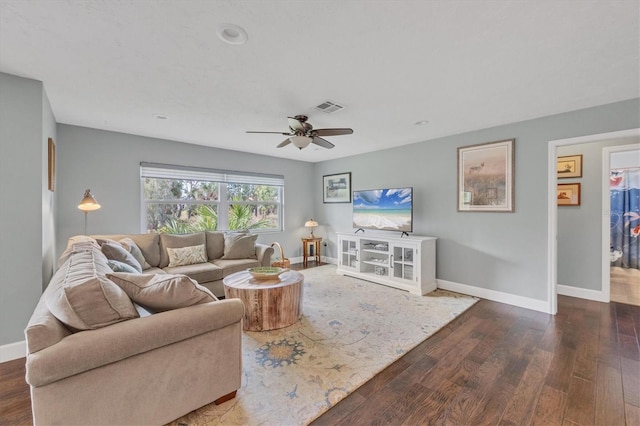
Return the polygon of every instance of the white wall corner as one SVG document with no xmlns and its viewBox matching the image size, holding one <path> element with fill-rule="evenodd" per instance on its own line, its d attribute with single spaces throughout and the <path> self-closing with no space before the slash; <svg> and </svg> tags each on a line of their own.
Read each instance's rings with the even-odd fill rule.
<svg viewBox="0 0 640 426">
<path fill-rule="evenodd" d="M 0 346 L 0 363 L 22 358 L 26 356 L 26 341 L 21 341 Z"/>
<path fill-rule="evenodd" d="M 548 301 L 540 300 L 511 294 L 464 284 L 457 283 L 445 280 L 437 279 L 438 288 L 494 301 L 546 313 L 552 314 Z"/>
<path fill-rule="evenodd" d="M 607 303 L 609 302 L 608 298 L 605 296 L 604 292 L 600 291 L 593 290 L 580 288 L 572 286 L 557 284 L 557 294 L 562 295 L 573 297 L 590 300 Z"/>
</svg>

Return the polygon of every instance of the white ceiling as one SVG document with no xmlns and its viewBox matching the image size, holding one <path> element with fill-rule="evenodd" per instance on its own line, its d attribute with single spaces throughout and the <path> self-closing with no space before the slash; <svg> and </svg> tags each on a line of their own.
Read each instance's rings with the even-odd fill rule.
<svg viewBox="0 0 640 426">
<path fill-rule="evenodd" d="M 508 123 L 639 97 L 640 65 L 639 17 L 640 4 L 637 0 L 571 1 L 417 1 L 403 0 L 231 1 L 150 0 L 118 1 L 0 0 L 0 71 L 43 81 L 57 122 L 313 162 L 353 155 Z M 315 128 L 352 127 L 354 135 L 326 137 L 337 146 L 330 151 L 313 145 L 301 151 L 291 146 L 276 148 L 285 136 L 246 134 L 245 130 L 288 131 L 286 116 L 306 113 Z M 248 42 L 241 46 L 225 44 L 215 34 L 220 23 L 238 24 L 248 32 Z M 329 115 L 313 108 L 327 99 L 347 106 L 344 110 Z M 414 126 L 419 120 L 429 120 L 427 126 Z M 166 114 L 167 120 L 155 119 L 153 114 Z"/>
</svg>

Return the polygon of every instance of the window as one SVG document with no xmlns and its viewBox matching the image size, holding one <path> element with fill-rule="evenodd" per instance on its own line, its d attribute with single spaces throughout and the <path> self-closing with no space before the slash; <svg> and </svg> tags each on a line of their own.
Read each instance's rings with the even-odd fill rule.
<svg viewBox="0 0 640 426">
<path fill-rule="evenodd" d="M 140 163 L 143 206 L 142 218 L 143 228 L 148 232 L 187 233 L 208 230 L 233 230 L 246 229 L 272 231 L 282 231 L 283 194 L 284 176 L 258 174 L 149 163 Z"/>
</svg>

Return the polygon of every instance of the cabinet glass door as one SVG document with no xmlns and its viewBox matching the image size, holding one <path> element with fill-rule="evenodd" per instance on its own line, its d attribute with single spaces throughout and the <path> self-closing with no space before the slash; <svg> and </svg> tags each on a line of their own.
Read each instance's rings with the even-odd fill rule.
<svg viewBox="0 0 640 426">
<path fill-rule="evenodd" d="M 414 278 L 414 249 L 410 247 L 394 246 L 393 249 L 393 277 L 399 279 L 412 281 Z"/>
<path fill-rule="evenodd" d="M 343 267 L 357 268 L 358 257 L 357 259 L 358 252 L 357 241 L 353 240 L 343 239 L 341 243 L 341 263 Z"/>
</svg>

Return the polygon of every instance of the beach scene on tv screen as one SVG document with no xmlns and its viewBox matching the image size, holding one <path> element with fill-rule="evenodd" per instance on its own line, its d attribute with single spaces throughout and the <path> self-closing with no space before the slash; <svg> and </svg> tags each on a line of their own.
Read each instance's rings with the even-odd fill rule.
<svg viewBox="0 0 640 426">
<path fill-rule="evenodd" d="M 388 189 L 361 191 L 354 191 L 353 200 L 353 228 L 362 228 L 384 230 L 394 230 L 408 232 L 412 231 L 412 188 L 398 188 L 396 189 Z"/>
</svg>

